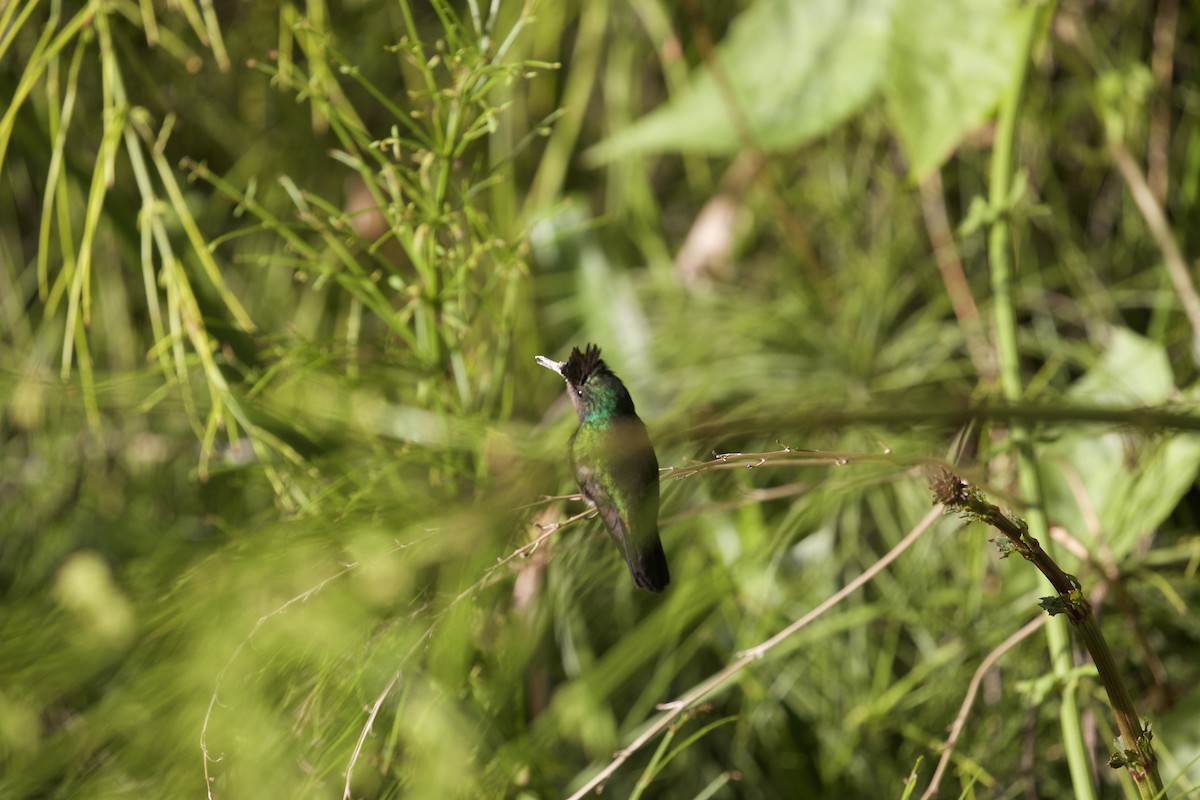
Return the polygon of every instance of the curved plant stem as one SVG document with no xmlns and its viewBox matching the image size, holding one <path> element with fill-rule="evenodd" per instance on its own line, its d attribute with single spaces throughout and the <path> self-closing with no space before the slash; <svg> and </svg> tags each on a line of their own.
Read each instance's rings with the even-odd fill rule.
<svg viewBox="0 0 1200 800">
<path fill-rule="evenodd" d="M 1010 636 L 983 659 L 973 675 L 958 714 L 955 719 L 945 743 L 944 749 L 926 791 L 921 795 L 921 800 L 933 800 L 937 797 L 941 782 L 953 756 L 955 746 L 965 727 L 968 716 L 986 675 L 1007 652 L 1030 636 L 1050 619 L 1045 616 L 1038 616 Z"/>
<path fill-rule="evenodd" d="M 935 501 L 969 519 L 980 521 L 1002 533 L 1005 538 L 1004 553 L 1018 553 L 1041 572 L 1055 589 L 1056 595 L 1041 598 L 1039 605 L 1055 619 L 1062 617 L 1071 623 L 1092 659 L 1102 685 L 1106 691 L 1121 739 L 1121 750 L 1113 755 L 1108 762 L 1112 768 L 1125 767 L 1144 800 L 1162 797 L 1164 791 L 1157 767 L 1157 760 L 1152 743 L 1153 735 L 1148 724 L 1143 728 L 1130 694 L 1078 580 L 1063 570 L 1031 534 L 1027 523 L 1008 515 L 963 480 L 947 471 L 930 482 Z"/>
<path fill-rule="evenodd" d="M 768 639 L 749 649 L 742 651 L 723 669 L 697 684 L 676 699 L 658 706 L 663 713 L 646 727 L 631 743 L 615 754 L 611 762 L 571 795 L 567 800 L 580 800 L 603 791 L 605 782 L 635 753 L 672 725 L 677 719 L 717 690 L 721 688 L 751 664 L 762 659 L 774 648 L 817 619 L 871 580 L 925 534 L 945 511 L 944 506 L 936 505 L 896 545 L 862 573 L 816 607 Z"/>
<path fill-rule="evenodd" d="M 1006 402 L 1017 402 L 1023 399 L 1024 390 L 1019 364 L 1014 297 L 1015 269 L 1012 257 L 1008 206 L 1014 171 L 1013 149 L 1025 75 L 1037 32 L 1053 10 L 1053 3 L 1041 7 L 1040 14 L 1030 13 L 1024 49 L 1028 56 L 1021 60 L 1008 93 L 1002 98 L 990 168 L 989 204 L 998 212 L 989 234 L 988 251 L 991 271 L 997 351 L 1002 392 Z M 1073 668 L 1065 618 L 1057 617 L 1047 622 L 1046 633 L 1053 669 L 1062 682 L 1060 721 L 1065 749 L 1076 797 L 1080 800 L 1092 800 L 1095 796 L 1080 723 L 1080 713 L 1076 691 L 1068 676 Z M 1032 537 L 1044 541 L 1049 538 L 1038 465 L 1034 457 L 1029 425 L 1023 421 L 1014 421 L 1010 429 L 1017 465 L 1020 494 L 1027 510 L 1025 517 Z"/>
<path fill-rule="evenodd" d="M 1192 279 L 1187 261 L 1173 233 L 1165 212 L 1156 197 L 1147 179 L 1126 146 L 1113 138 L 1110 132 L 1109 148 L 1114 162 L 1128 187 L 1135 204 L 1142 215 L 1155 242 L 1161 251 L 1170 281 L 1175 290 L 1193 332 L 1193 353 L 1200 354 L 1200 296 Z"/>
</svg>

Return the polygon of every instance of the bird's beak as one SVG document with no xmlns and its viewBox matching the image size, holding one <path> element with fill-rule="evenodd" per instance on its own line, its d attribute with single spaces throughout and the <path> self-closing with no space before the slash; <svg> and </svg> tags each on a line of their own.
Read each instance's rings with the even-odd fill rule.
<svg viewBox="0 0 1200 800">
<path fill-rule="evenodd" d="M 566 362 L 557 362 L 543 356 L 539 355 L 535 356 L 535 360 L 538 364 L 555 372 L 561 376 L 563 367 Z"/>
</svg>

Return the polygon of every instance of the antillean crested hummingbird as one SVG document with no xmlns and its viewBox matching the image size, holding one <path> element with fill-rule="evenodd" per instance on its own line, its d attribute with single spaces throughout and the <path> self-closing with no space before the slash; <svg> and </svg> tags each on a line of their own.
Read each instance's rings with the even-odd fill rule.
<svg viewBox="0 0 1200 800">
<path fill-rule="evenodd" d="M 645 426 L 636 413 L 633 401 L 623 383 L 600 358 L 600 348 L 590 343 L 582 352 L 575 346 L 566 362 L 557 362 L 543 356 L 536 356 L 537 363 L 556 372 L 566 381 L 568 394 L 577 413 L 579 425 L 568 441 L 568 455 L 578 486 L 585 500 L 596 508 L 608 532 L 621 551 L 636 586 L 654 592 L 661 592 L 669 583 L 670 575 L 658 532 L 658 515 L 660 496 L 657 459 Z"/>
</svg>

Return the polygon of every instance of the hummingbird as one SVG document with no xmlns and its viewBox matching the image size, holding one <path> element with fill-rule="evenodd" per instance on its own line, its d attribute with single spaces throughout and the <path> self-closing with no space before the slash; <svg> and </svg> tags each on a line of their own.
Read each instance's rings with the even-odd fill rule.
<svg viewBox="0 0 1200 800">
<path fill-rule="evenodd" d="M 568 441 L 568 458 L 584 500 L 596 508 L 608 532 L 622 553 L 636 586 L 652 592 L 661 592 L 671 580 L 658 529 L 658 515 L 660 496 L 657 459 L 646 428 L 636 413 L 633 401 L 625 386 L 600 357 L 600 347 L 589 343 L 582 352 L 575 346 L 565 362 L 557 362 L 543 356 L 536 356 L 537 363 L 556 372 L 566 381 L 568 394 L 577 413 L 579 425 Z"/>
</svg>

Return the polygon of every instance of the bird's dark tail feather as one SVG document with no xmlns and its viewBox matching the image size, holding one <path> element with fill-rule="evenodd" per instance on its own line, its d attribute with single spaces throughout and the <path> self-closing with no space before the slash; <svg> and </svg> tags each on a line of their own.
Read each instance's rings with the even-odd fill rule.
<svg viewBox="0 0 1200 800">
<path fill-rule="evenodd" d="M 653 540 L 636 549 L 631 548 L 626 558 L 635 586 L 656 593 L 663 591 L 670 582 L 670 575 L 665 555 L 659 540 L 656 536 Z"/>
</svg>

